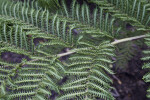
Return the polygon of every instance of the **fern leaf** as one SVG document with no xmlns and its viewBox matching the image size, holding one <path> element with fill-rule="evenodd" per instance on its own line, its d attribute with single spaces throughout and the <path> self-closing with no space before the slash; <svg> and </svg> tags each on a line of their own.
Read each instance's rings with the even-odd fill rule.
<svg viewBox="0 0 150 100">
<path fill-rule="evenodd" d="M 111 63 L 112 63 L 107 56 L 105 60 L 103 57 L 98 57 L 98 53 L 103 53 L 108 51 L 101 51 L 101 49 L 112 48 L 112 46 L 108 44 L 106 47 L 105 43 L 106 45 L 106 42 L 100 44 L 99 48 L 97 47 L 90 46 L 91 44 L 87 45 L 90 47 L 82 49 L 80 47 L 77 53 L 77 54 L 69 58 L 70 62 L 68 65 L 67 71 L 65 73 L 68 75 L 69 79 L 66 83 L 63 84 L 61 90 L 63 90 L 65 92 L 57 98 L 58 100 L 65 99 L 81 99 L 82 97 L 82 100 L 91 99 L 97 99 L 94 97 L 97 97 L 107 99 L 114 100 L 113 96 L 110 95 L 109 89 L 111 88 L 110 83 L 112 82 L 110 78 L 104 73 L 104 70 L 111 74 L 113 74 L 109 67 L 106 67 Z M 92 52 L 96 53 L 94 54 L 96 55 L 89 55 L 91 51 Z M 88 54 L 85 54 L 86 51 L 88 51 Z M 110 52 L 113 52 L 113 48 L 112 51 Z M 95 51 L 93 50 L 98 50 L 96 51 L 94 52 Z M 100 93 L 97 92 L 100 91 Z M 100 66 L 102 67 L 97 67 Z M 102 65 L 103 64 L 105 65 Z M 91 91 L 93 92 L 90 92 Z"/>
</svg>

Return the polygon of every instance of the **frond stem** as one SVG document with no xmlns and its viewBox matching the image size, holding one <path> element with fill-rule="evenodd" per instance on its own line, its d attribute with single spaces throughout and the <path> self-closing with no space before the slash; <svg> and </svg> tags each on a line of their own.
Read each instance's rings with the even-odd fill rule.
<svg viewBox="0 0 150 100">
<path fill-rule="evenodd" d="M 141 35 L 139 36 L 138 36 L 127 38 L 122 39 L 118 40 L 116 40 L 110 44 L 115 45 L 121 43 L 130 41 L 139 39 L 144 38 L 147 36 L 145 35 Z"/>
<path fill-rule="evenodd" d="M 58 54 L 57 57 L 61 57 L 72 54 L 76 52 L 75 50 L 71 50 L 65 53 Z"/>
</svg>

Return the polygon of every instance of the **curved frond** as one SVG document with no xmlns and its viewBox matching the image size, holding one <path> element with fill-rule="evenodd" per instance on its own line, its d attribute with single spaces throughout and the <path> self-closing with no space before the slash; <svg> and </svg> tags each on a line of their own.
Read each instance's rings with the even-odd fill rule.
<svg viewBox="0 0 150 100">
<path fill-rule="evenodd" d="M 110 70 L 109 65 L 113 62 L 110 60 L 110 56 L 104 55 L 107 53 L 112 53 L 113 55 L 113 46 L 108 42 L 104 42 L 106 43 L 101 43 L 100 45 L 96 47 L 92 47 L 90 46 L 87 48 L 80 48 L 76 51 L 78 51 L 76 54 L 69 58 L 69 62 L 71 62 L 66 66 L 68 66 L 65 73 L 68 75 L 69 79 L 66 83 L 64 83 L 61 89 L 64 93 L 59 97 L 56 99 L 59 100 L 80 99 L 84 100 L 91 99 L 102 98 L 106 100 L 115 100 L 109 91 L 110 87 L 111 89 L 110 83 L 112 83 L 112 81 L 109 77 L 105 72 L 107 72 L 111 74 L 113 74 L 114 73 Z M 107 47 L 110 51 L 105 51 Z"/>
</svg>

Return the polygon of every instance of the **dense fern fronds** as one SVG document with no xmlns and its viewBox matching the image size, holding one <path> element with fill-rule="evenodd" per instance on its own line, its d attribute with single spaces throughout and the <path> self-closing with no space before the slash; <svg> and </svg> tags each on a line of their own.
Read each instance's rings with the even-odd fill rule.
<svg viewBox="0 0 150 100">
<path fill-rule="evenodd" d="M 68 100 L 72 99 L 77 100 L 95 100 L 99 98 L 101 98 L 107 100 L 114 100 L 114 99 L 109 90 L 111 88 L 110 83 L 112 83 L 112 81 L 109 77 L 105 72 L 110 73 L 108 74 L 113 74 L 113 73 L 110 69 L 109 64 L 113 63 L 112 62 L 110 59 L 110 56 L 113 56 L 113 46 L 108 42 L 101 43 L 99 46 L 94 47 L 90 44 L 82 42 L 78 42 L 82 45 L 86 45 L 88 47 L 86 48 L 80 48 L 78 49 L 76 54 L 73 56 L 69 58 L 69 64 L 67 65 L 66 74 L 68 75 L 69 79 L 66 83 L 64 83 L 61 89 L 64 93 L 59 97 L 58 96 L 57 100 Z"/>
<path fill-rule="evenodd" d="M 119 38 L 123 38 L 137 35 L 144 34 L 148 32 L 149 32 L 150 28 L 150 12 L 149 14 L 150 10 L 149 9 L 150 7 L 148 2 L 143 0 L 88 0 L 88 1 L 93 3 L 100 6 L 98 7 L 104 9 L 105 12 L 109 13 L 111 17 L 117 19 L 116 24 L 115 24 L 118 28 L 119 26 L 121 27 L 121 31 L 120 31 L 118 36 L 116 37 Z M 136 55 L 137 50 L 136 50 L 139 45 L 141 45 L 142 42 L 142 40 L 140 44 L 139 41 L 133 41 L 135 42 L 130 42 L 117 45 L 116 53 L 117 57 L 114 59 L 116 62 L 116 64 L 115 64 L 117 68 L 122 67 L 126 68 L 125 66 L 127 65 L 129 60 Z"/>
<path fill-rule="evenodd" d="M 55 90 L 53 91 L 59 92 L 58 90 L 58 86 L 56 85 L 57 81 L 55 80 L 59 80 L 64 76 L 59 74 L 63 73 L 65 71 L 55 55 L 56 54 L 60 52 L 53 52 L 53 50 L 49 49 L 49 52 L 43 51 L 42 51 L 45 47 L 48 48 L 48 46 L 52 48 L 53 46 L 56 47 L 59 45 L 59 47 L 61 46 L 66 47 L 68 46 L 57 38 L 53 36 L 46 35 L 45 33 L 37 33 L 37 31 L 33 31 L 34 27 L 31 32 L 31 30 L 29 29 L 27 30 L 23 30 L 25 36 L 26 35 L 30 35 L 34 38 L 43 38 L 47 39 L 47 45 L 46 43 L 42 43 L 40 47 L 42 47 L 42 49 L 34 51 L 34 54 L 38 55 L 36 56 L 32 55 L 32 53 L 28 53 L 22 49 L 17 48 L 10 45 L 8 45 L 5 43 L 6 41 L 1 40 L 0 54 L 2 54 L 4 52 L 12 52 L 18 54 L 23 54 L 29 57 L 31 61 L 23 62 L 16 64 L 11 63 L 13 62 L 7 62 L 2 59 L 0 59 L 1 71 L 1 87 L 4 84 L 8 86 L 10 86 L 8 91 L 6 88 L 8 87 L 3 87 L 1 88 L 7 90 L 3 92 L 5 92 L 2 96 L 2 97 L 6 97 L 7 94 L 7 99 L 15 99 L 19 98 L 26 99 L 28 98 L 29 99 L 33 98 L 34 96 L 37 98 L 42 98 L 42 96 L 46 99 L 47 98 L 43 96 L 46 95 L 51 95 L 51 91 L 50 90 Z M 15 29 L 17 27 L 14 27 L 16 23 L 11 23 L 11 20 L 9 20 L 12 26 L 9 26 L 9 28 L 13 28 Z M 7 40 L 7 43 L 13 44 L 13 42 L 11 43 L 9 37 L 5 36 Z M 7 33 L 7 31 L 3 29 L 4 31 L 1 31 L 2 35 L 5 32 L 9 35 L 9 30 Z M 24 23 L 24 27 L 18 24 L 17 26 L 20 27 L 25 28 L 25 24 Z M 15 46 L 22 47 L 19 45 L 19 46 L 15 44 L 14 43 Z M 51 89 L 48 91 L 46 92 L 46 89 Z M 20 40 L 18 43 L 19 44 L 21 44 Z M 21 37 L 20 38 L 16 37 L 19 40 Z M 43 92 L 42 91 L 45 91 L 45 93 Z M 11 36 L 12 38 L 14 37 L 12 36 Z M 12 39 L 15 40 L 15 39 L 16 38 Z M 33 44 L 33 43 L 34 42 L 30 43 Z M 49 94 L 46 93 L 48 93 L 49 91 Z M 9 75 L 10 73 L 10 77 Z"/>
<path fill-rule="evenodd" d="M 104 1 L 98 0 L 88 0 L 90 1 L 96 4 L 97 4 L 104 9 L 113 16 L 113 17 L 118 18 L 124 21 L 128 22 L 132 25 L 138 28 L 138 30 L 145 31 L 149 31 L 150 29 L 150 3 L 149 5 L 148 1 L 140 0 L 102 0 Z"/>
<path fill-rule="evenodd" d="M 5 9 L 10 10 L 10 8 L 6 6 L 10 4 L 9 3 L 8 1 L 6 5 L 5 6 L 3 2 L 2 13 L 2 15 L 0 15 L 0 53 L 1 57 L 0 62 L 0 74 L 1 72 L 0 79 L 0 98 L 3 99 L 7 100 L 20 99 L 32 99 L 34 98 L 39 99 L 43 98 L 44 99 L 49 99 L 52 90 L 58 93 L 59 93 L 57 82 L 63 78 L 63 74 L 65 70 L 63 66 L 55 54 L 58 54 L 61 50 L 57 51 L 52 49 L 53 47 L 57 47 L 57 49 L 65 48 L 66 47 L 71 47 L 66 43 L 64 42 L 54 35 L 47 34 L 38 28 L 33 25 L 26 23 L 26 20 L 22 20 L 20 19 L 24 17 L 23 16 L 17 17 L 15 16 L 19 16 L 20 12 L 16 13 L 14 12 L 17 12 L 15 8 L 14 9 L 9 15 Z M 3 59 L 2 58 L 2 54 L 6 52 L 10 52 L 14 54 L 18 54 L 25 55 L 29 59 L 25 59 L 20 62 L 16 63 L 12 62 L 9 62 Z M 41 42 L 48 42 L 46 43 L 36 43 L 35 39 L 40 39 L 44 40 Z M 43 50 L 46 50 L 43 48 L 49 48 L 48 52 Z M 34 49 L 39 48 L 42 47 L 42 49 L 38 50 Z M 15 7 L 19 4 L 14 4 Z M 29 60 L 31 61 L 26 61 Z"/>
<path fill-rule="evenodd" d="M 45 33 L 39 32 L 41 31 L 34 27 L 29 26 L 31 27 L 29 29 L 28 24 L 24 23 L 22 23 L 19 21 L 15 21 L 6 16 L 4 18 L 4 16 L 0 18 L 4 19 L 0 21 L 4 26 L 1 26 L 1 33 L 0 31 L 1 36 L 0 53 L 1 54 L 4 52 L 10 52 L 18 54 L 22 54 L 27 56 L 31 58 L 27 60 L 32 60 L 30 61 L 23 61 L 17 64 L 15 64 L 11 62 L 7 62 L 2 59 L 0 59 L 0 63 L 1 67 L 0 71 L 1 71 L 0 79 L 1 89 L 1 98 L 14 99 L 20 98 L 25 99 L 30 99 L 34 97 L 37 98 L 43 98 L 47 99 L 49 98 L 44 96 L 46 95 L 51 95 L 51 91 L 49 90 L 53 90 L 59 93 L 57 82 L 63 78 L 62 74 L 65 70 L 63 66 L 60 62 L 55 55 L 56 52 L 57 55 L 60 51 L 54 52 L 51 48 L 56 47 L 60 48 L 62 45 L 63 49 L 65 47 L 70 47 L 62 41 L 61 41 L 57 38 L 51 35 L 49 35 Z M 46 39 L 47 43 L 41 43 L 41 44 L 38 48 L 42 47 L 42 49 L 38 50 L 35 51 L 35 46 L 36 46 L 33 40 L 37 38 L 41 38 Z M 29 50 L 25 48 L 24 47 L 27 41 L 28 41 L 29 46 L 30 48 L 34 48 L 34 54 L 37 56 L 33 56 L 31 52 L 29 53 L 23 50 L 24 49 L 31 51 L 30 49 Z M 44 50 L 43 52 L 44 48 L 48 48 L 48 46 L 50 47 L 49 52 L 45 51 Z M 23 36 L 25 37 L 29 36 L 25 42 Z M 18 29 L 22 29 L 22 31 L 17 31 L 15 30 L 20 30 Z M 30 43 L 28 39 L 32 38 Z M 21 49 L 17 48 L 15 47 L 18 47 L 23 48 Z M 15 31 L 10 31 L 10 29 L 14 30 Z M 9 90 L 7 90 L 7 87 L 9 87 Z M 11 45 L 15 45 L 16 46 L 11 46 Z M 19 35 L 21 34 L 22 36 Z"/>
<path fill-rule="evenodd" d="M 0 16 L 0 24 L 1 22 L 0 29 L 0 41 L 6 42 L 19 47 L 23 48 L 27 50 L 33 50 L 34 48 L 33 40 L 33 36 L 31 37 L 28 36 L 31 35 L 32 35 L 33 31 L 37 31 L 38 29 L 35 27 L 31 28 L 33 27 L 30 25 L 24 24 L 20 21 L 14 20 L 13 18 L 6 16 Z M 28 33 L 24 31 L 28 31 L 29 33 Z M 30 29 L 30 32 L 29 31 Z"/>
<path fill-rule="evenodd" d="M 34 10 L 32 6 L 27 6 L 27 3 L 26 5 L 21 3 L 22 2 L 17 2 L 17 4 L 13 3 L 13 2 L 11 3 L 7 2 L 3 2 L 2 5 L 3 5 L 1 9 L 1 15 L 4 15 L 14 17 L 16 19 L 18 19 L 30 24 L 32 24 L 34 26 L 40 27 L 38 28 L 41 29 L 41 30 L 50 34 L 50 33 L 59 37 L 65 41 L 68 42 L 72 43 L 73 41 L 73 36 L 69 34 L 72 34 L 72 32 L 70 32 L 66 29 L 70 26 L 68 25 L 67 25 L 66 21 L 57 17 L 57 14 L 51 14 L 47 11 L 49 10 L 44 10 L 44 11 L 40 9 L 36 10 L 35 8 Z M 13 5 L 14 7 L 12 10 Z"/>
<path fill-rule="evenodd" d="M 28 56 L 30 61 L 22 60 L 23 61 L 19 63 L 7 62 L 2 59 L 0 59 L 0 63 L 1 67 L 0 69 L 1 73 L 0 77 L 1 91 L 2 95 L 1 98 L 6 98 L 11 100 L 14 99 L 20 98 L 24 99 L 39 98 L 47 99 L 49 98 L 44 95 L 49 95 L 50 98 L 51 94 L 51 90 L 56 91 L 58 94 L 59 92 L 57 82 L 63 78 L 63 74 L 65 70 L 63 66 L 60 61 L 59 61 L 55 55 L 55 53 L 57 54 L 58 52 L 52 52 L 50 48 L 48 52 L 41 50 L 44 48 L 45 45 L 48 49 L 47 45 L 51 47 L 52 49 L 53 45 L 55 47 L 59 45 L 62 46 L 64 46 L 63 49 L 66 46 L 65 43 L 62 45 L 62 42 L 57 38 L 46 36 L 44 36 L 45 34 L 43 33 L 39 34 L 35 32 L 35 31 L 26 31 L 33 34 L 30 34 L 34 37 L 35 34 L 36 36 L 36 38 L 43 38 L 45 37 L 47 40 L 47 44 L 44 43 L 39 46 L 43 48 L 34 52 L 35 56 L 30 52 L 30 53 L 27 52 L 22 49 L 17 48 L 14 46 L 8 45 L 10 44 L 5 43 L 5 41 L 1 41 L 0 48 L 0 54 L 2 54 L 4 52 L 10 52 L 18 54 L 22 54 Z M 9 37 L 8 39 L 8 43 L 9 43 Z M 1 32 L 2 34 L 5 32 Z M 6 88 L 9 87 L 9 89 Z M 7 34 L 9 33 L 8 31 Z"/>
<path fill-rule="evenodd" d="M 3 15 L 8 15 L 19 19 L 36 26 L 40 28 L 42 30 L 55 35 L 59 37 L 65 41 L 68 42 L 74 46 L 76 45 L 76 41 L 78 38 L 77 34 L 86 34 L 85 37 L 86 38 L 91 38 L 91 37 L 95 38 L 102 37 L 107 37 L 113 39 L 113 38 L 112 34 L 107 33 L 104 29 L 104 31 L 98 28 L 92 28 L 92 27 L 85 24 L 83 24 L 76 20 L 74 20 L 70 18 L 69 19 L 65 17 L 61 16 L 59 15 L 61 14 L 53 14 L 48 12 L 48 10 L 43 10 L 38 8 L 38 10 L 36 10 L 36 6 L 34 10 L 33 7 L 35 6 L 28 6 L 21 4 L 23 3 L 17 2 L 17 4 L 9 3 L 4 2 L 1 10 Z M 111 31 L 112 28 L 111 23 L 110 25 L 104 25 L 109 27 L 106 27 Z M 17 8 L 12 9 L 11 10 L 12 5 L 16 7 Z M 8 6 L 9 9 L 4 9 Z M 104 22 L 106 23 L 109 21 Z M 97 14 L 96 16 L 98 16 Z M 108 20 L 108 18 L 106 19 Z M 103 19 L 102 21 L 104 21 Z M 21 9 L 22 8 L 24 9 Z M 96 21 L 96 18 L 95 19 Z M 113 24 L 113 21 L 112 22 Z"/>
<path fill-rule="evenodd" d="M 73 32 L 74 35 L 83 34 L 81 33 L 87 34 L 91 33 L 92 37 L 100 37 L 105 36 L 113 39 L 114 35 L 115 35 L 115 31 L 113 30 L 113 26 L 115 19 L 110 19 L 110 16 L 107 12 L 106 17 L 105 19 L 105 17 L 103 9 L 100 9 L 96 8 L 92 11 L 92 15 L 90 15 L 91 12 L 87 4 L 85 2 L 84 4 L 80 6 L 76 0 L 72 0 L 72 3 L 70 7 L 68 8 L 66 4 L 65 0 L 63 0 L 61 1 L 62 9 L 59 10 L 58 13 L 57 17 L 61 19 L 61 20 L 58 21 L 65 20 L 66 20 L 66 26 L 68 31 L 70 32 L 74 31 Z M 60 23 L 62 22 L 56 22 L 56 24 Z M 57 26 L 59 26 L 58 24 Z M 61 30 L 60 28 L 59 30 Z"/>
<path fill-rule="evenodd" d="M 23 22 L 19 20 L 18 21 L 13 19 L 12 17 L 5 16 L 1 16 L 0 21 L 1 25 L 0 26 L 1 33 L 0 34 L 0 40 L 4 42 L 11 43 L 9 44 L 16 45 L 18 47 L 19 47 L 23 48 L 27 50 L 34 51 L 35 48 L 37 44 L 36 41 L 36 39 L 40 38 L 41 40 L 42 38 L 42 42 L 52 40 L 54 40 L 50 42 L 55 42 L 55 44 L 58 42 L 59 43 L 63 44 L 64 42 L 64 47 L 66 44 L 69 48 L 69 44 L 66 43 L 61 40 L 58 39 L 60 38 L 56 38 L 54 35 L 48 34 L 47 34 L 43 32 L 38 28 Z M 62 42 L 59 42 L 57 41 L 61 41 Z"/>
<path fill-rule="evenodd" d="M 143 53 L 146 55 L 141 59 L 143 60 L 147 62 L 147 64 L 146 62 L 143 66 L 143 69 L 148 69 L 149 71 L 150 67 L 150 62 L 149 64 L 150 56 L 150 49 L 149 51 L 150 43 L 150 36 L 148 33 L 147 38 L 145 38 L 145 42 L 148 47 L 148 49 L 143 51 Z M 150 82 L 150 73 L 148 72 L 147 74 L 143 76 L 144 81 L 146 82 Z M 147 91 L 148 94 L 147 95 L 148 98 L 150 98 L 150 87 Z"/>
<path fill-rule="evenodd" d="M 99 31 L 105 34 L 107 34 L 113 36 L 115 35 L 113 28 L 113 26 L 115 19 L 111 18 L 109 13 L 105 13 L 103 9 L 96 7 L 91 11 L 87 3 L 84 2 L 81 6 L 76 0 L 72 0 L 72 4 L 68 7 L 67 8 L 66 1 L 64 0 L 62 0 L 61 4 L 63 8 L 63 9 L 60 10 L 60 14 L 67 17 L 67 18 L 71 18 L 80 22 L 96 29 L 96 30 L 99 29 Z"/>
<path fill-rule="evenodd" d="M 89 73 L 90 77 L 94 77 L 94 80 L 88 79 L 89 84 L 82 83 L 85 87 L 91 91 L 87 91 L 88 94 L 83 94 L 81 97 L 88 96 L 84 98 L 94 98 L 98 97 L 106 99 L 113 98 L 109 91 L 111 79 L 110 80 L 105 72 L 106 71 L 111 74 L 113 73 L 109 68 L 109 63 L 113 63 L 108 59 L 112 54 L 113 49 L 109 42 L 96 46 L 96 45 L 100 44 L 92 40 L 97 39 L 102 43 L 104 37 L 109 37 L 106 39 L 113 39 L 113 36 L 104 32 L 101 32 L 99 28 L 89 26 L 71 18 L 67 18 L 58 14 L 52 14 L 47 10 L 43 10 L 32 3 L 34 2 L 29 3 L 29 1 L 24 3 L 18 2 L 11 2 L 8 0 L 7 2 L 0 0 L 2 4 L 0 15 L 0 53 L 1 55 L 6 52 L 12 52 L 10 53 L 25 55 L 29 59 L 23 58 L 19 63 L 13 62 L 9 62 L 4 59 L 0 59 L 0 72 L 2 73 L 0 76 L 0 96 L 2 99 L 11 100 L 18 99 L 47 100 L 51 99 L 52 91 L 54 91 L 60 95 L 61 93 L 60 89 L 64 91 L 64 87 L 60 87 L 59 83 L 66 75 L 70 75 L 69 80 L 75 77 L 74 74 L 70 73 L 80 71 L 83 76 L 77 78 L 89 78 L 85 74 Z M 61 52 L 61 49 L 66 48 L 71 48 L 76 47 L 77 53 L 67 61 L 62 63 L 57 55 Z M 83 73 L 81 69 L 75 66 L 84 64 L 80 67 L 86 66 L 86 59 L 87 61 L 91 60 L 92 62 L 88 68 L 83 68 Z M 77 32 L 79 27 L 79 31 L 81 31 L 79 36 L 73 35 L 75 30 Z M 89 44 L 85 42 L 91 39 L 93 44 Z M 73 63 L 75 65 L 74 70 L 68 66 L 72 66 Z M 76 86 L 69 90 L 75 92 Z M 77 59 L 82 60 L 80 59 L 84 58 L 84 60 L 78 63 Z M 41 41 L 36 42 L 39 38 Z M 78 98 L 74 96 L 70 98 Z M 89 67 L 94 66 L 93 69 Z M 103 93 L 96 93 L 100 91 Z M 108 55 L 108 58 L 104 55 Z M 99 58 L 98 55 L 102 55 Z M 89 56 L 89 51 L 91 52 Z M 102 80 L 98 78 L 103 78 Z M 95 50 L 99 50 L 98 52 Z M 58 97 L 62 98 L 61 96 Z M 96 71 L 94 72 L 90 71 Z"/>
<path fill-rule="evenodd" d="M 7 100 L 20 99 L 18 98 L 25 99 L 29 99 L 36 98 L 39 100 L 42 98 L 48 100 L 51 95 L 51 92 L 52 90 L 57 92 L 58 94 L 59 92 L 57 82 L 57 81 L 62 79 L 63 77 L 63 75 L 61 75 L 65 70 L 62 64 L 58 61 L 53 58 L 49 57 L 49 58 L 31 56 L 31 59 L 34 59 L 30 61 L 22 61 L 22 63 L 17 64 L 13 64 L 2 61 L 1 66 L 1 70 L 0 68 L 1 73 L 0 77 L 1 83 L 0 81 L 1 86 L 0 93 L 2 93 L 2 97 L 1 98 L 5 97 Z M 6 45 L 6 52 L 7 50 L 7 49 L 15 52 L 16 49 L 14 50 Z M 40 56 L 42 56 L 41 53 Z M 1 50 L 3 49 L 2 47 Z"/>
<path fill-rule="evenodd" d="M 58 0 L 38 0 L 38 4 L 44 8 L 45 8 L 53 12 L 56 11 L 61 8 Z"/>
</svg>

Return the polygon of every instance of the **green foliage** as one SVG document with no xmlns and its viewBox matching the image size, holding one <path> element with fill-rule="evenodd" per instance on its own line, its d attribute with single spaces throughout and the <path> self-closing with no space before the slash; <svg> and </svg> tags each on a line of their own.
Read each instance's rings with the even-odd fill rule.
<svg viewBox="0 0 150 100">
<path fill-rule="evenodd" d="M 119 27 L 121 27 L 121 30 L 116 37 L 117 38 L 123 38 L 131 36 L 136 36 L 144 33 L 144 34 L 150 31 L 150 18 L 149 20 L 150 15 L 149 12 L 150 12 L 149 8 L 150 8 L 149 2 L 146 0 L 90 0 L 88 1 L 100 6 L 98 7 L 104 9 L 104 11 L 110 14 L 112 18 L 117 19 L 116 25 L 114 26 Z M 117 45 L 116 53 L 117 57 L 116 58 L 116 62 L 115 64 L 117 68 L 119 67 L 123 67 L 127 66 L 127 62 L 135 55 L 136 55 L 137 50 L 135 50 L 135 46 L 133 48 L 133 44 L 134 45 L 141 46 L 142 42 L 140 44 L 139 40 L 138 42 L 135 41 L 133 42 L 124 43 L 124 45 L 120 44 L 121 45 Z M 128 29 L 128 25 L 130 25 L 129 27 Z M 118 25 L 119 24 L 121 25 Z"/>
<path fill-rule="evenodd" d="M 61 0 L 61 3 L 57 0 L 25 0 L 24 2 L 7 0 L 0 0 L 1 5 L 0 8 L 0 79 L 0 100 L 13 100 L 17 99 L 26 100 L 51 100 L 54 95 L 53 93 L 57 94 L 56 100 L 95 100 L 97 99 L 112 100 L 116 99 L 112 95 L 110 91 L 113 87 L 111 85 L 112 81 L 108 74 L 114 74 L 110 67 L 113 62 L 111 57 L 115 57 L 115 47 L 110 43 L 117 38 L 120 38 L 138 35 L 136 32 L 144 34 L 150 30 L 150 19 L 149 8 L 150 4 L 146 1 L 136 0 L 89 0 L 97 5 L 92 11 L 87 3 L 79 4 L 76 0 L 72 0 L 71 5 L 66 5 L 66 0 Z M 121 46 L 118 45 L 118 54 L 122 54 L 122 61 L 127 61 L 134 55 L 132 46 L 135 42 L 128 42 Z M 2 58 L 2 54 L 7 52 L 27 56 L 19 62 L 10 62 Z M 129 23 L 138 29 L 134 33 L 120 34 L 120 30 L 123 30 L 123 25 L 115 26 L 116 22 L 123 23 Z M 64 54 L 71 52 L 68 59 L 63 59 Z M 144 76 L 144 80 L 149 83 L 149 76 L 148 74 Z M 145 64 L 143 68 L 149 68 L 149 64 Z M 149 47 L 149 35 L 146 39 Z M 143 60 L 149 60 L 149 57 L 144 57 Z M 149 51 L 144 51 L 144 53 L 149 54 Z M 62 55 L 63 49 L 67 49 Z M 67 78 L 66 82 L 63 80 Z M 118 55 L 117 60 L 120 58 Z M 73 49 L 68 51 L 68 49 Z"/>
<path fill-rule="evenodd" d="M 110 69 L 109 64 L 113 63 L 112 62 L 110 58 L 110 56 L 113 56 L 113 46 L 108 42 L 104 42 L 106 43 L 101 43 L 100 45 L 95 47 L 87 45 L 87 48 L 81 49 L 79 49 L 75 55 L 70 57 L 69 60 L 69 64 L 67 64 L 67 70 L 66 74 L 69 78 L 70 77 L 66 83 L 65 82 L 61 88 L 64 92 L 59 98 L 58 96 L 58 100 L 74 99 L 78 99 L 83 100 L 83 99 L 87 100 L 92 99 L 96 99 L 97 97 L 110 100 L 115 100 L 109 91 L 110 87 L 111 88 L 109 84 L 113 82 L 112 81 L 109 77 L 110 76 L 106 75 L 105 71 L 111 74 L 113 74 L 113 73 Z M 86 45 L 82 43 L 82 42 L 78 44 Z"/>
<path fill-rule="evenodd" d="M 104 9 L 95 8 L 92 12 L 90 11 L 89 7 L 85 2 L 81 5 L 77 2 L 75 1 L 77 0 L 73 0 L 73 1 L 70 7 L 67 7 L 65 3 L 65 0 L 62 0 L 62 4 L 63 10 L 61 10 L 59 11 L 61 15 L 68 17 L 66 18 L 71 18 L 80 22 L 83 24 L 87 25 L 93 28 L 97 31 L 99 31 L 94 33 L 99 33 L 97 32 L 101 31 L 101 34 L 107 35 L 105 34 L 111 35 L 107 37 L 113 38 L 115 34 L 113 33 L 115 33 L 113 29 L 113 25 L 115 20 L 116 19 L 110 18 L 110 14 L 108 13 L 105 14 Z M 91 33 L 90 31 L 89 33 Z M 110 37 L 111 36 L 113 37 Z"/>
<path fill-rule="evenodd" d="M 0 59 L 1 71 L 0 79 L 1 85 L 2 97 L 0 98 L 7 98 L 8 100 L 20 98 L 25 99 L 30 99 L 34 97 L 40 98 L 40 95 L 45 96 L 48 92 L 49 94 L 47 95 L 51 95 L 51 91 L 47 91 L 48 89 L 53 90 L 57 92 L 59 92 L 57 84 L 57 81 L 63 78 L 63 74 L 62 74 L 65 70 L 63 66 L 60 61 L 59 61 L 55 55 L 56 52 L 49 54 L 51 49 L 49 49 L 49 52 L 46 52 L 41 49 L 39 50 L 35 50 L 36 48 L 34 42 L 34 38 L 43 38 L 47 39 L 47 44 L 43 43 L 44 44 L 41 43 L 40 47 L 44 48 L 46 46 L 51 46 L 51 47 L 59 45 L 64 47 L 67 46 L 67 45 L 57 38 L 48 34 L 40 32 L 36 27 L 30 25 L 30 26 L 26 23 L 24 23 L 18 20 L 12 20 L 8 17 L 7 16 L 3 17 L 0 18 L 2 18 L 1 23 L 5 23 L 1 25 L 1 42 L 0 53 L 7 52 L 9 51 L 14 53 L 27 55 L 32 60 L 28 61 L 24 61 L 23 59 L 21 63 L 13 64 L 14 63 L 7 62 L 2 59 Z M 9 87 L 9 90 L 7 90 L 7 87 Z M 46 96 L 45 99 L 47 98 L 48 99 Z M 46 92 L 41 92 L 44 91 Z"/>
<path fill-rule="evenodd" d="M 56 11 L 61 8 L 58 0 L 38 0 L 38 4 L 42 7 L 51 11 Z"/>
<path fill-rule="evenodd" d="M 112 14 L 112 17 L 118 18 L 122 20 L 123 21 L 129 22 L 129 23 L 138 28 L 138 30 L 145 31 L 149 31 L 150 29 L 149 25 L 150 21 L 150 8 L 149 10 L 150 5 L 148 1 L 146 0 L 88 0 L 100 6 L 105 7 L 102 9 L 104 9 L 108 12 Z"/>
<path fill-rule="evenodd" d="M 26 0 L 24 3 L 20 2 L 4 1 L 0 0 L 1 4 L 2 3 L 0 15 L 0 54 L 7 52 L 11 52 L 17 54 L 25 55 L 29 57 L 29 59 L 24 58 L 21 62 L 17 63 L 5 61 L 2 57 L 0 60 L 0 99 L 8 100 L 21 99 L 46 100 L 51 99 L 52 91 L 54 91 L 59 95 L 56 99 L 66 98 L 70 98 L 79 99 L 79 95 L 84 99 L 89 98 L 93 99 L 98 97 L 106 99 L 114 99 L 109 91 L 111 80 L 105 72 L 113 74 L 109 67 L 111 63 L 110 57 L 113 53 L 112 45 L 108 42 L 103 42 L 105 37 L 105 40 L 109 40 L 113 38 L 113 36 L 107 32 L 113 29 L 111 29 L 110 25 L 105 27 L 99 28 L 98 26 L 102 22 L 96 23 L 96 16 L 94 20 L 90 20 L 90 23 L 95 23 L 95 27 L 87 24 L 85 19 L 82 24 L 79 20 L 75 19 L 70 16 L 66 17 L 58 12 L 56 15 L 46 10 L 41 9 L 35 1 L 30 2 Z M 59 61 L 59 56 L 57 56 L 63 48 L 73 48 L 76 50 L 76 54 L 72 55 L 67 61 L 63 62 Z M 86 81 L 76 82 L 78 83 L 72 84 L 75 88 L 70 89 L 68 85 L 68 81 L 79 81 L 83 78 L 87 78 Z M 67 81 L 61 85 L 59 83 L 65 76 L 69 77 Z M 108 18 L 100 20 L 105 22 L 105 23 L 109 22 Z M 91 38 L 99 40 L 99 42 L 91 41 L 90 42 Z M 74 31 L 80 31 L 78 36 L 75 35 Z M 64 11 L 68 14 L 69 10 L 62 10 L 62 14 Z M 77 84 L 80 84 L 83 89 L 78 88 Z M 36 43 L 36 39 L 41 39 L 43 40 Z M 87 9 L 86 13 L 90 13 L 89 9 Z M 98 14 L 96 13 L 92 15 L 98 16 Z M 86 3 L 83 5 L 87 7 Z M 65 9 L 65 2 L 64 4 L 64 9 Z M 61 93 L 62 90 L 65 93 Z M 92 18 L 88 15 L 87 17 Z M 69 89 L 68 93 L 66 90 Z M 79 64 L 81 68 L 78 67 Z M 81 61 L 79 60 L 84 59 Z M 87 62 L 90 61 L 91 63 Z M 88 78 L 87 73 L 89 76 Z M 92 76 L 94 79 L 93 81 Z M 101 93 L 98 92 L 101 91 Z"/>
</svg>

